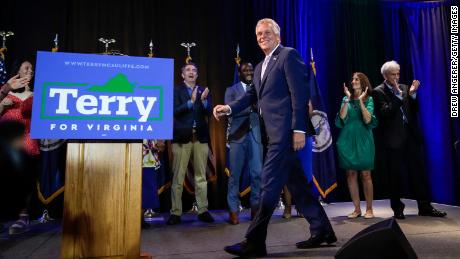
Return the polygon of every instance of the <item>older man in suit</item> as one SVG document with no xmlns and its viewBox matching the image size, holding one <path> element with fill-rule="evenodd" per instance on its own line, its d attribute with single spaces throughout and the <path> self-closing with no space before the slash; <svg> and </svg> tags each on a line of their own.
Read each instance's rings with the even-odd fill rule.
<svg viewBox="0 0 460 259">
<path fill-rule="evenodd" d="M 237 114 L 233 114 L 229 119 L 228 140 L 230 147 L 229 152 L 230 170 L 231 174 L 228 183 L 228 188 L 227 199 L 229 210 L 229 223 L 234 225 L 239 223 L 238 216 L 238 208 L 240 203 L 239 196 L 239 183 L 242 172 L 247 169 L 243 166 L 247 163 L 249 168 L 251 193 L 250 195 L 251 213 L 251 220 L 255 217 L 259 204 L 260 192 L 260 184 L 262 165 L 262 148 L 259 117 L 255 108 L 251 106 L 242 111 Z M 225 96 L 225 103 L 228 104 L 233 102 L 244 96 L 247 91 L 253 86 L 252 83 L 254 73 L 252 64 L 245 62 L 239 68 L 239 77 L 241 81 L 226 89 Z"/>
<path fill-rule="evenodd" d="M 295 152 L 303 148 L 307 137 L 312 135 L 314 130 L 308 117 L 308 103 L 310 94 L 308 80 L 311 73 L 296 50 L 280 45 L 280 29 L 277 23 L 271 19 L 266 18 L 259 21 L 256 26 L 256 35 L 259 46 L 266 56 L 264 60 L 256 66 L 254 76 L 254 88 L 249 91 L 240 99 L 228 105 L 216 105 L 213 112 L 216 118 L 234 113 L 238 113 L 254 103 L 258 103 L 258 110 L 263 121 L 268 139 L 268 148 L 262 171 L 262 189 L 259 210 L 254 220 L 247 231 L 245 240 L 232 246 L 225 247 L 226 252 L 240 256 L 263 256 L 267 253 L 265 244 L 268 224 L 279 199 L 283 185 L 287 185 L 297 205 L 298 210 L 304 215 L 310 225 L 311 238 L 307 240 L 296 244 L 298 248 L 309 248 L 316 247 L 324 243 L 334 243 L 337 239 L 330 223 L 324 210 L 311 190 L 311 186 L 304 174 L 300 163 Z"/>
<path fill-rule="evenodd" d="M 379 126 L 376 130 L 376 139 L 377 151 L 382 157 L 385 167 L 385 175 L 389 177 L 391 207 L 394 212 L 394 217 L 398 219 L 405 219 L 403 211 L 405 206 L 400 199 L 401 195 L 400 184 L 402 176 L 408 178 L 418 203 L 419 215 L 423 216 L 444 217 L 447 213 L 434 209 L 429 200 L 428 189 L 426 176 L 422 164 L 423 159 L 421 146 L 422 142 L 417 123 L 417 112 L 418 108 L 417 99 L 417 91 L 420 85 L 419 80 L 413 80 L 411 87 L 403 84 L 399 84 L 400 71 L 400 67 L 398 63 L 394 61 L 390 61 L 383 64 L 381 71 L 385 81 L 373 90 L 373 97 L 375 101 L 375 112 L 379 121 Z"/>
</svg>

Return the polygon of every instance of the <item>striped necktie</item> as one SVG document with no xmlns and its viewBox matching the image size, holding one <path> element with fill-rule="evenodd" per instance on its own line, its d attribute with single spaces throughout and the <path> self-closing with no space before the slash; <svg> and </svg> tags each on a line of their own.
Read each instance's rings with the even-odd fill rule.
<svg viewBox="0 0 460 259">
<path fill-rule="evenodd" d="M 262 65 L 261 76 L 261 80 L 263 79 L 265 72 L 265 71 L 270 60 L 270 56 L 266 56 L 264 61 Z"/>
</svg>

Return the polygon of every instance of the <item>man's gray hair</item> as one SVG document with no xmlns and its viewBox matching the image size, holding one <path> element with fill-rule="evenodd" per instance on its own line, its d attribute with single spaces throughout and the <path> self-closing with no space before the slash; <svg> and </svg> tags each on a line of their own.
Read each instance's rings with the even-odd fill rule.
<svg viewBox="0 0 460 259">
<path fill-rule="evenodd" d="M 280 36 L 280 32 L 281 30 L 278 24 L 272 19 L 268 18 L 265 18 L 260 20 L 257 22 L 256 29 L 259 25 L 264 24 L 271 24 L 274 32 L 276 35 Z"/>
<path fill-rule="evenodd" d="M 392 60 L 384 63 L 381 68 L 381 73 L 384 77 L 390 70 L 395 69 L 400 70 L 400 66 L 396 61 Z"/>
</svg>

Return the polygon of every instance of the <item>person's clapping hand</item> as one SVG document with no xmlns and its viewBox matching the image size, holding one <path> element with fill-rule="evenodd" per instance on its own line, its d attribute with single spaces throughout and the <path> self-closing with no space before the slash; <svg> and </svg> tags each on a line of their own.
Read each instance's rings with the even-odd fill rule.
<svg viewBox="0 0 460 259">
<path fill-rule="evenodd" d="M 344 82 L 343 85 L 343 89 L 344 93 L 349 100 L 351 98 L 351 94 L 348 88 Z"/>
<path fill-rule="evenodd" d="M 194 103 L 195 103 L 197 95 L 198 87 L 195 87 L 193 91 L 192 90 L 191 102 Z"/>
<path fill-rule="evenodd" d="M 360 101 L 361 100 L 362 101 L 366 96 L 368 91 L 368 87 L 366 87 L 365 91 L 361 93 L 362 94 L 358 97 Z"/>
<path fill-rule="evenodd" d="M 6 98 L 0 102 L 1 105 L 5 106 L 9 106 L 13 104 L 12 100 L 7 98 Z"/>
<path fill-rule="evenodd" d="M 420 86 L 420 81 L 416 80 L 413 80 L 412 84 L 410 88 L 409 93 L 411 95 L 415 93 L 418 89 Z"/>
<path fill-rule="evenodd" d="M 29 77 L 19 78 L 19 75 L 15 75 L 14 77 L 10 78 L 7 82 L 8 85 L 14 90 L 22 88 L 29 84 L 30 80 L 30 78 Z"/>
<path fill-rule="evenodd" d="M 396 80 L 392 80 L 394 81 L 391 81 L 391 83 L 395 90 L 400 94 L 402 94 L 402 90 L 400 89 L 399 85 Z"/>
<path fill-rule="evenodd" d="M 206 100 L 209 94 L 209 88 L 206 88 L 201 95 L 201 101 L 202 101 Z"/>
</svg>

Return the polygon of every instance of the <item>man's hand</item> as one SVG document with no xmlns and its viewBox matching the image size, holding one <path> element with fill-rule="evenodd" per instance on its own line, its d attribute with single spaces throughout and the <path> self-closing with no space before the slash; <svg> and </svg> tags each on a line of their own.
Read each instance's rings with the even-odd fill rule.
<svg viewBox="0 0 460 259">
<path fill-rule="evenodd" d="M 209 92 L 209 88 L 206 88 L 201 95 L 201 101 L 205 101 L 207 99 Z"/>
<path fill-rule="evenodd" d="M 402 91 L 399 87 L 399 85 L 396 80 L 392 80 L 394 81 L 391 81 L 392 85 L 397 92 L 402 95 Z"/>
<path fill-rule="evenodd" d="M 213 114 L 216 120 L 219 121 L 220 119 L 220 117 L 226 116 L 230 111 L 229 106 L 227 105 L 216 105 L 213 110 Z"/>
<path fill-rule="evenodd" d="M 305 146 L 305 133 L 298 132 L 294 132 L 293 135 L 293 147 L 295 151 L 297 151 L 301 149 Z"/>
<path fill-rule="evenodd" d="M 420 85 L 420 81 L 417 80 L 413 80 L 412 84 L 410 88 L 409 93 L 411 95 L 415 93 L 418 89 Z"/>
<path fill-rule="evenodd" d="M 30 80 L 31 79 L 27 77 L 21 78 L 19 78 L 19 75 L 15 75 L 14 77 L 10 78 L 7 82 L 9 85 L 13 90 L 25 87 L 29 82 Z"/>
<path fill-rule="evenodd" d="M 198 87 L 197 88 L 196 86 L 192 92 L 191 101 L 193 104 L 196 100 L 197 95 L 197 91 Z"/>
</svg>

